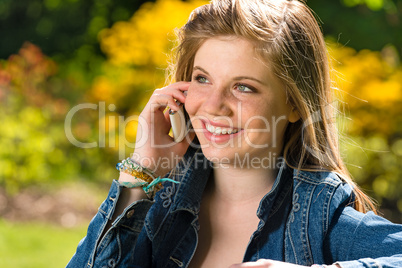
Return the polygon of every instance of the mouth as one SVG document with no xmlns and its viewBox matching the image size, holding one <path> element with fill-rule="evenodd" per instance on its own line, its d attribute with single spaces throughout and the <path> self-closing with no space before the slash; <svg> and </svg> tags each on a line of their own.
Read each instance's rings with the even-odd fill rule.
<svg viewBox="0 0 402 268">
<path fill-rule="evenodd" d="M 224 127 L 220 127 L 211 125 L 212 124 L 205 123 L 205 127 L 207 131 L 213 135 L 229 135 L 238 133 L 241 129 Z"/>
</svg>

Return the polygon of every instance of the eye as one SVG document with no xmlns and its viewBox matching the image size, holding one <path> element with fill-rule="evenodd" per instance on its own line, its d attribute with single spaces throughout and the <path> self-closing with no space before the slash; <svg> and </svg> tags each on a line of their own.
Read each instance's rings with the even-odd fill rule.
<svg viewBox="0 0 402 268">
<path fill-rule="evenodd" d="M 199 75 L 195 77 L 195 80 L 200 83 L 202 84 L 207 83 L 209 83 L 209 80 L 203 76 Z"/>
<path fill-rule="evenodd" d="M 241 92 L 254 92 L 255 90 L 253 88 L 243 84 L 238 84 L 234 87 Z"/>
</svg>

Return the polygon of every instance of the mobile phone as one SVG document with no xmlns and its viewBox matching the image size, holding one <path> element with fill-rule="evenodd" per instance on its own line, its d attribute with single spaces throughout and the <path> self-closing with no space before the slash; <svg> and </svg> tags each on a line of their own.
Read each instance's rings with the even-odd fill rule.
<svg viewBox="0 0 402 268">
<path fill-rule="evenodd" d="M 183 104 L 179 102 L 176 103 L 178 103 L 180 107 L 179 111 L 173 111 L 169 109 L 169 115 L 171 123 L 172 129 L 173 138 L 175 142 L 181 142 L 186 136 L 190 130 L 191 128 L 191 124 L 187 112 L 186 112 Z"/>
</svg>

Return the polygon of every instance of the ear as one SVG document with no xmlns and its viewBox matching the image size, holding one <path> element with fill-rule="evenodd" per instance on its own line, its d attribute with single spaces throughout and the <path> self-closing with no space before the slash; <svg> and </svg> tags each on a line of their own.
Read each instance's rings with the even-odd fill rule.
<svg viewBox="0 0 402 268">
<path fill-rule="evenodd" d="M 297 122 L 300 118 L 300 116 L 298 112 L 295 108 L 292 108 L 292 109 L 288 117 L 289 122 L 293 123 Z"/>
</svg>

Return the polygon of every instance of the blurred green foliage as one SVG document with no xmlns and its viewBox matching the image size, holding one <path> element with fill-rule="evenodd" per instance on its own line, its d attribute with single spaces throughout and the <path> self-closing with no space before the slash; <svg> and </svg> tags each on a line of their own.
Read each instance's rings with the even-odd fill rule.
<svg viewBox="0 0 402 268">
<path fill-rule="evenodd" d="M 0 114 L 0 185 L 12 193 L 33 183 L 48 183 L 54 180 L 94 180 L 107 184 L 116 174 L 114 166 L 118 159 L 127 156 L 131 151 L 136 132 L 136 116 L 142 109 L 152 91 L 164 84 L 164 71 L 173 39 L 173 29 L 182 25 L 193 8 L 205 2 L 199 1 L 160 0 L 156 1 L 96 0 L 81 1 L 73 0 L 21 0 L 17 1 L 3 0 L 0 4 L 0 32 L 4 38 L 0 43 Z M 398 0 L 343 0 L 331 1 L 309 0 L 309 4 L 321 20 L 338 78 L 339 97 L 347 115 L 340 125 L 344 133 L 343 150 L 352 175 L 364 189 L 381 203 L 386 215 L 396 221 L 402 222 L 402 187 L 400 183 L 402 164 L 402 89 L 400 56 L 402 52 L 401 18 L 402 2 Z M 75 146 L 66 137 L 64 125 L 66 116 L 77 104 L 92 103 L 97 107 L 78 111 L 72 119 L 71 130 L 77 140 L 88 143 L 96 141 L 98 146 L 84 149 Z"/>
<path fill-rule="evenodd" d="M 65 59 L 72 56 L 76 50 L 85 45 L 90 45 L 97 49 L 97 53 L 101 54 L 99 48 L 97 40 L 97 35 L 100 30 L 110 26 L 117 21 L 129 19 L 134 12 L 140 5 L 147 1 L 141 0 L 130 1 L 126 0 L 88 0 L 84 1 L 74 0 L 2 0 L 0 3 L 0 28 L 3 36 L 8 38 L 0 43 L 0 58 L 5 58 L 12 54 L 17 53 L 19 48 L 26 41 L 32 42 L 42 48 L 45 54 L 53 56 L 57 55 Z"/>
<path fill-rule="evenodd" d="M 402 41 L 401 28 L 402 0 L 336 0 L 332 1 L 314 0 L 307 0 L 307 3 L 317 15 L 322 25 L 323 30 L 326 36 L 330 36 L 338 42 L 358 50 L 367 49 L 378 51 L 382 50 L 387 45 L 393 45 L 401 56 L 402 52 Z"/>
<path fill-rule="evenodd" d="M 402 222 L 402 186 L 400 182 L 402 178 L 402 67 L 399 62 L 396 50 L 391 46 L 386 46 L 381 52 L 366 50 L 357 51 L 351 48 L 333 44 L 328 47 L 333 58 L 334 74 L 334 79 L 339 90 L 339 98 L 345 113 L 340 128 L 344 134 L 342 143 L 345 160 L 351 173 L 360 186 L 364 189 L 380 203 L 383 211 L 387 217 Z"/>
<path fill-rule="evenodd" d="M 10 56 L 7 61 L 0 62 L 0 103 L 1 107 L 0 120 L 0 183 L 8 192 L 15 193 L 19 188 L 35 183 L 46 183 L 66 179 L 77 178 L 93 179 L 107 173 L 103 166 L 98 164 L 105 159 L 99 149 L 91 150 L 83 150 L 73 146 L 66 138 L 64 127 L 64 122 L 66 114 L 74 102 L 83 100 L 77 97 L 73 89 L 75 85 L 73 81 L 56 76 L 58 65 L 52 60 L 45 56 L 37 46 L 26 42 L 17 54 Z M 88 113 L 81 115 L 80 121 L 72 125 L 73 131 L 79 137 L 84 140 L 94 138 L 98 134 L 89 127 L 95 120 L 95 115 Z"/>
</svg>

